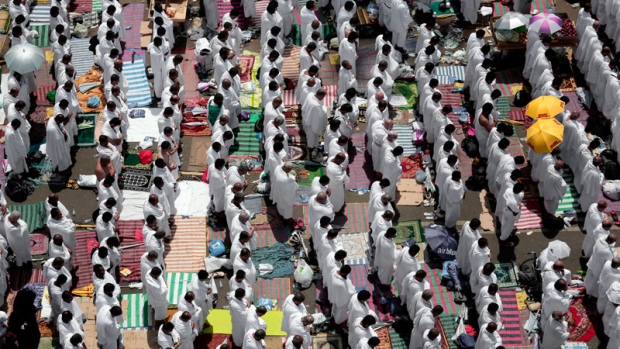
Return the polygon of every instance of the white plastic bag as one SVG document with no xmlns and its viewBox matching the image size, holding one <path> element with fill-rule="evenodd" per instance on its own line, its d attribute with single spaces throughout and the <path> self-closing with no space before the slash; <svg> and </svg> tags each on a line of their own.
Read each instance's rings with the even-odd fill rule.
<svg viewBox="0 0 620 349">
<path fill-rule="evenodd" d="M 222 268 L 222 267 L 226 267 L 228 269 L 232 269 L 232 262 L 230 259 L 213 257 L 210 256 L 205 258 L 205 266 L 206 270 L 210 273 L 218 270 Z"/>
<path fill-rule="evenodd" d="M 79 177 L 77 183 L 80 187 L 96 187 L 97 183 L 97 180 L 96 175 L 79 175 Z"/>
<path fill-rule="evenodd" d="M 314 273 L 311 267 L 302 259 L 298 260 L 298 265 L 294 273 L 294 278 L 297 283 L 299 283 L 302 289 L 308 288 L 311 285 Z"/>
</svg>

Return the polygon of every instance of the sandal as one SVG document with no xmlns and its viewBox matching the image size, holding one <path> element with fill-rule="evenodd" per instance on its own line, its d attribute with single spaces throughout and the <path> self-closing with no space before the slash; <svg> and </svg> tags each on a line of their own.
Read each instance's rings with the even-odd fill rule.
<svg viewBox="0 0 620 349">
<path fill-rule="evenodd" d="M 616 211 L 611 211 L 610 213 L 613 220 L 616 222 L 618 221 L 618 216 Z"/>
</svg>

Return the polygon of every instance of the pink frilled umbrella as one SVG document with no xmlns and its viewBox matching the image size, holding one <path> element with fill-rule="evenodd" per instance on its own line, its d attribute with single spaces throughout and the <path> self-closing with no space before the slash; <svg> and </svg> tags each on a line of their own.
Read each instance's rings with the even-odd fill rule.
<svg viewBox="0 0 620 349">
<path fill-rule="evenodd" d="M 557 32 L 562 29 L 562 20 L 557 16 L 553 14 L 547 13 L 540 13 L 530 18 L 530 24 L 529 29 L 540 34 L 547 34 L 549 35 Z"/>
</svg>

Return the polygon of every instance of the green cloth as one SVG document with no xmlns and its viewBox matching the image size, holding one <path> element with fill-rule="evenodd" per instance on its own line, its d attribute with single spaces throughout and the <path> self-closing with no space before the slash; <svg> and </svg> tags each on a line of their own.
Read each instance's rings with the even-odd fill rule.
<svg viewBox="0 0 620 349">
<path fill-rule="evenodd" d="M 298 177 L 297 183 L 301 186 L 311 186 L 312 182 L 316 177 L 320 177 L 324 175 L 324 166 L 318 166 L 308 165 L 296 164 L 294 162 L 293 166 L 294 170 Z"/>
<path fill-rule="evenodd" d="M 77 145 L 80 147 L 92 147 L 96 145 L 95 136 L 95 125 L 97 117 L 97 114 L 83 114 L 78 116 L 82 119 L 78 125 L 78 137 Z"/>
<path fill-rule="evenodd" d="M 250 114 L 250 119 L 246 122 L 241 122 L 239 128 L 235 132 L 235 142 L 230 148 L 230 155 L 255 155 L 259 154 L 259 139 L 256 132 L 254 132 L 254 126 L 257 120 L 261 117 L 262 113 L 257 110 L 244 110 Z"/>
<path fill-rule="evenodd" d="M 210 123 L 210 125 L 214 125 L 214 124 L 218 117 L 221 109 L 222 108 L 218 106 L 213 103 L 210 103 L 208 106 L 208 119 Z"/>
<path fill-rule="evenodd" d="M 407 105 L 401 106 L 400 105 L 399 109 L 404 110 L 412 109 L 417 105 L 417 101 L 418 93 L 417 84 L 413 82 L 403 82 L 399 81 L 394 83 L 394 89 L 399 93 L 403 95 L 408 101 Z"/>
<path fill-rule="evenodd" d="M 8 212 L 16 210 L 21 213 L 21 219 L 27 223 L 30 232 L 44 227 L 47 221 L 47 218 L 45 208 L 45 201 L 41 201 L 41 202 L 33 204 L 17 204 L 7 205 L 7 210 Z"/>
<path fill-rule="evenodd" d="M 252 260 L 257 270 L 257 276 L 264 279 L 271 279 L 285 277 L 293 275 L 294 269 L 291 259 L 292 249 L 288 244 L 278 242 L 272 246 L 256 249 L 252 254 Z M 273 271 L 269 274 L 261 275 L 259 269 L 260 264 L 268 264 L 273 267 Z"/>
<path fill-rule="evenodd" d="M 126 154 L 124 156 L 124 160 L 123 164 L 125 167 L 129 167 L 137 169 L 150 169 L 152 164 L 151 163 L 145 164 L 141 163 L 139 154 L 141 150 L 133 149 L 128 149 Z M 155 159 L 157 158 L 157 152 L 154 150 L 152 158 Z"/>
<path fill-rule="evenodd" d="M 440 5 L 442 1 L 438 1 L 430 4 L 430 6 L 429 6 L 434 13 L 439 16 L 448 15 L 454 15 L 454 12 L 450 6 L 449 8 L 448 6 L 447 11 L 440 11 L 439 9 L 439 5 Z"/>
</svg>

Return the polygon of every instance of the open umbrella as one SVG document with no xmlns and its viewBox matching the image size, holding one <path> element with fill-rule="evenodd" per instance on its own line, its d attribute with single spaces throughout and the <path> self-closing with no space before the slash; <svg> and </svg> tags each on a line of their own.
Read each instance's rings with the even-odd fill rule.
<svg viewBox="0 0 620 349">
<path fill-rule="evenodd" d="M 526 106 L 525 115 L 526 115 L 534 119 L 552 118 L 559 114 L 563 112 L 566 104 L 555 96 L 542 96 L 537 98 L 532 101 Z"/>
<path fill-rule="evenodd" d="M 547 13 L 541 13 L 532 17 L 530 21 L 530 25 L 529 29 L 534 31 L 540 34 L 552 34 L 557 32 L 562 29 L 562 20 L 557 16 L 553 14 Z"/>
<path fill-rule="evenodd" d="M 451 235 L 446 227 L 438 225 L 432 224 L 425 228 L 425 236 L 430 250 L 435 253 L 444 260 L 453 260 L 456 258 L 456 254 L 458 243 Z"/>
<path fill-rule="evenodd" d="M 494 23 L 494 29 L 511 30 L 521 27 L 527 28 L 530 22 L 530 18 L 527 16 L 518 12 L 508 12 Z"/>
<path fill-rule="evenodd" d="M 526 144 L 537 153 L 549 153 L 559 145 L 562 144 L 564 127 L 561 123 L 554 118 L 547 118 L 545 119 L 541 119 L 536 122 L 527 130 L 526 139 Z"/>
<path fill-rule="evenodd" d="M 558 240 L 553 240 L 555 241 L 551 241 L 548 245 L 548 249 L 556 258 L 560 259 L 567 258 L 570 254 L 571 249 L 570 248 L 565 242 Z"/>
<path fill-rule="evenodd" d="M 45 60 L 45 55 L 39 47 L 28 43 L 24 43 L 12 47 L 5 55 L 5 60 L 9 69 L 9 70 L 17 72 L 21 74 L 37 71 L 41 65 Z"/>
</svg>

